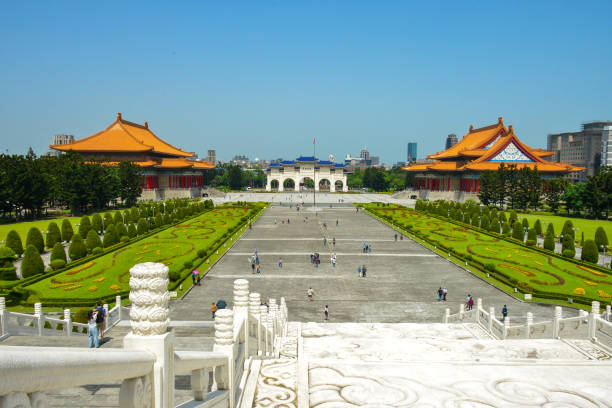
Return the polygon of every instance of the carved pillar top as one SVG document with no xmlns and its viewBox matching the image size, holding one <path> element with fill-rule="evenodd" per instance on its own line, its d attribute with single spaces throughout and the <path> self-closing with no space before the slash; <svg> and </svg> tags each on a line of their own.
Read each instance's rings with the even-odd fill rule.
<svg viewBox="0 0 612 408">
<path fill-rule="evenodd" d="M 0 297 L 0 311 L 5 310 L 6 308 L 5 298 L 4 297 Z"/>
<path fill-rule="evenodd" d="M 249 295 L 249 284 L 248 280 L 244 279 L 236 279 L 234 282 L 234 290 L 233 294 L 234 298 L 233 303 L 234 301 L 234 309 L 244 310 L 245 312 L 248 307 Z"/>
<path fill-rule="evenodd" d="M 42 316 L 42 304 L 40 303 L 35 303 L 34 306 L 34 315 L 40 316 L 41 314 Z"/>
<path fill-rule="evenodd" d="M 554 310 L 554 318 L 559 319 L 562 317 L 562 308 L 560 306 L 556 306 Z"/>
<path fill-rule="evenodd" d="M 477 298 L 477 310 L 483 309 L 482 308 L 482 300 L 481 298 Z"/>
<path fill-rule="evenodd" d="M 71 316 L 70 309 L 64 309 L 63 312 L 64 316 L 64 320 L 70 320 L 71 318 Z"/>
<path fill-rule="evenodd" d="M 249 311 L 250 315 L 254 316 L 258 314 L 259 313 L 261 301 L 261 297 L 259 293 L 250 293 L 249 296 Z"/>
<path fill-rule="evenodd" d="M 533 313 L 531 312 L 527 312 L 526 316 L 527 320 L 527 324 L 529 325 L 533 324 Z"/>
<path fill-rule="evenodd" d="M 136 265 L 130 269 L 130 293 L 129 298 L 132 304 L 130 314 L 132 331 L 137 335 L 144 336 L 149 336 L 165 334 L 170 323 L 168 303 L 169 305 L 170 295 L 168 289 L 169 280 L 168 277 L 168 267 L 160 263 L 147 262 Z"/>
<path fill-rule="evenodd" d="M 598 315 L 599 315 L 600 309 L 600 303 L 597 301 L 593 301 L 592 304 L 592 313 Z"/>
<path fill-rule="evenodd" d="M 215 346 L 223 346 L 232 345 L 233 341 L 233 332 L 234 326 L 233 322 L 234 316 L 233 310 L 229 309 L 221 309 L 216 312 L 215 317 Z"/>
</svg>

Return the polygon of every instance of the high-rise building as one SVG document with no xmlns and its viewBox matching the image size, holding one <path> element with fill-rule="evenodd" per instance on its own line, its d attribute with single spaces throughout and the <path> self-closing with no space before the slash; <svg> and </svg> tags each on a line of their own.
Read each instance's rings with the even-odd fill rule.
<svg viewBox="0 0 612 408">
<path fill-rule="evenodd" d="M 378 156 L 370 156 L 370 165 L 375 166 L 379 166 L 380 164 L 380 157 Z"/>
<path fill-rule="evenodd" d="M 458 139 L 456 135 L 457 134 L 449 134 L 446 139 L 446 145 L 445 149 L 448 149 L 458 143 Z"/>
<path fill-rule="evenodd" d="M 212 164 L 216 164 L 216 150 L 208 150 L 207 154 L 206 161 L 212 163 Z"/>
<path fill-rule="evenodd" d="M 601 165 L 606 166 L 612 166 L 612 124 L 606 124 L 603 126 L 602 139 L 602 148 Z"/>
<path fill-rule="evenodd" d="M 366 147 L 364 147 L 363 149 L 362 147 L 360 154 L 360 158 L 361 158 L 365 161 L 369 161 L 370 159 L 370 154 Z"/>
<path fill-rule="evenodd" d="M 582 130 L 578 132 L 567 132 L 556 134 L 549 134 L 547 138 L 547 150 L 555 151 L 554 161 L 559 162 L 566 162 L 573 165 L 586 168 L 586 170 L 569 174 L 569 178 L 574 182 L 581 182 L 586 181 L 588 176 L 594 175 L 598 168 L 607 159 L 610 148 L 608 147 L 612 125 L 610 121 L 605 122 L 597 121 L 582 124 Z"/>
<path fill-rule="evenodd" d="M 55 134 L 53 138 L 53 145 L 61 145 L 74 143 L 75 140 L 74 135 L 68 134 Z M 54 156 L 58 156 L 62 153 L 61 152 L 56 150 L 50 150 L 47 154 Z"/>
<path fill-rule="evenodd" d="M 409 142 L 407 146 L 407 164 L 412 163 L 416 161 L 417 159 L 417 143 L 415 142 Z"/>
</svg>

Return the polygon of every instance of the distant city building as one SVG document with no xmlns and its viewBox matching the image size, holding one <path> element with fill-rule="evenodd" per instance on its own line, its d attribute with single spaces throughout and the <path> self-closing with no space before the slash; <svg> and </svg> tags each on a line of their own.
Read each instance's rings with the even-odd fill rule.
<svg viewBox="0 0 612 408">
<path fill-rule="evenodd" d="M 379 166 L 380 164 L 380 158 L 377 156 L 370 156 L 370 165 L 373 166 Z"/>
<path fill-rule="evenodd" d="M 415 142 L 409 142 L 407 146 L 407 164 L 414 163 L 417 159 L 417 143 Z"/>
<path fill-rule="evenodd" d="M 456 135 L 457 134 L 449 134 L 446 139 L 446 141 L 445 150 L 450 148 L 458 143 L 458 139 Z"/>
<path fill-rule="evenodd" d="M 212 164 L 216 164 L 217 160 L 216 159 L 216 150 L 208 150 L 207 154 L 206 161 Z"/>
<path fill-rule="evenodd" d="M 360 153 L 360 158 L 367 162 L 368 161 L 370 160 L 370 154 L 366 147 L 363 147 Z"/>
<path fill-rule="evenodd" d="M 61 145 L 74 143 L 75 140 L 74 135 L 68 134 L 55 134 L 53 138 L 53 145 Z M 47 154 L 54 156 L 58 156 L 62 153 L 61 152 L 56 150 L 50 150 Z"/>
<path fill-rule="evenodd" d="M 578 132 L 567 132 L 555 134 L 549 134 L 547 137 L 547 150 L 552 151 L 556 154 L 551 158 L 555 162 L 565 162 L 580 167 L 584 167 L 586 171 L 573 172 L 567 176 L 574 182 L 581 182 L 586 181 L 588 176 L 594 175 L 600 165 L 604 164 L 604 161 L 608 162 L 608 157 L 612 158 L 610 140 L 610 136 L 612 125 L 610 121 L 604 122 L 596 121 L 582 124 L 582 130 Z"/>
<path fill-rule="evenodd" d="M 250 165 L 250 161 L 248 157 L 243 155 L 237 155 L 233 157 L 230 163 L 234 165 L 238 165 L 244 167 L 249 167 Z"/>
<path fill-rule="evenodd" d="M 608 124 L 603 126 L 602 139 L 602 150 L 601 165 L 612 166 L 612 125 Z"/>
</svg>

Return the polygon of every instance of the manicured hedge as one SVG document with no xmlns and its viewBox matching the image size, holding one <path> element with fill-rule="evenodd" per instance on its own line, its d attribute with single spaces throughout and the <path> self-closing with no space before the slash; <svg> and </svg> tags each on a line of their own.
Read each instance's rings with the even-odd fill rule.
<svg viewBox="0 0 612 408">
<path fill-rule="evenodd" d="M 15 254 L 19 256 L 21 256 L 24 252 L 21 238 L 17 232 L 18 231 L 12 230 L 7 234 L 6 245 L 7 247 L 12 249 Z"/>
<path fill-rule="evenodd" d="M 33 245 L 28 245 L 25 252 L 24 257 L 21 263 L 21 274 L 23 278 L 25 278 L 36 275 L 44 273 L 44 264 L 39 252 L 37 248 Z"/>
<path fill-rule="evenodd" d="M 32 227 L 28 232 L 26 240 L 26 248 L 31 245 L 35 247 L 39 253 L 39 254 L 44 252 L 44 243 L 43 236 L 40 230 L 36 227 Z"/>
</svg>

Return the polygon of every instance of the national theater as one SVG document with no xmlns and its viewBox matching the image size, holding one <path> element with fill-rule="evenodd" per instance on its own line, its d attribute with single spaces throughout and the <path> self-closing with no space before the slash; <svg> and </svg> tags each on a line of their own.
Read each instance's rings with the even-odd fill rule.
<svg viewBox="0 0 612 408">
<path fill-rule="evenodd" d="M 169 198 L 199 197 L 204 183 L 204 171 L 215 168 L 214 164 L 194 159 L 195 153 L 187 152 L 175 147 L 156 136 L 150 129 L 147 121 L 143 125 L 127 121 L 118 112 L 116 120 L 105 129 L 93 135 L 68 144 L 50 145 L 50 148 L 63 152 L 73 150 L 87 160 L 97 160 L 106 165 L 116 165 L 122 161 L 131 161 L 142 167 L 143 173 L 142 192 L 141 199 L 148 200 L 157 200 Z"/>
<path fill-rule="evenodd" d="M 515 134 L 512 124 L 506 128 L 501 116 L 497 123 L 492 125 L 475 129 L 472 124 L 467 133 L 458 143 L 444 151 L 427 156 L 432 162 L 412 164 L 403 169 L 415 173 L 414 189 L 418 191 L 421 198 L 455 200 L 476 199 L 479 191 L 479 179 L 481 172 L 489 170 L 497 170 L 502 162 L 508 165 L 516 165 L 519 169 L 525 167 L 538 169 L 541 173 L 544 180 L 564 176 L 571 172 L 585 170 L 567 163 L 551 162 L 544 159 L 553 156 L 554 152 L 532 148 L 522 143 Z"/>
</svg>

